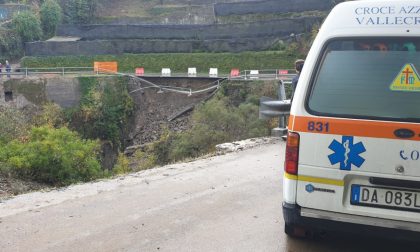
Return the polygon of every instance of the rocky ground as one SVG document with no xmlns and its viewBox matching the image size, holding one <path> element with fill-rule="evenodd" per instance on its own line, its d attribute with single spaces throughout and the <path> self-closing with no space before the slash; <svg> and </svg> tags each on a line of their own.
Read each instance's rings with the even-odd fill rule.
<svg viewBox="0 0 420 252">
<path fill-rule="evenodd" d="M 168 129 L 174 132 L 184 131 L 190 128 L 189 119 L 193 108 L 208 99 L 214 94 L 214 90 L 205 93 L 189 95 L 167 91 L 159 92 L 155 89 L 144 89 L 144 91 L 131 92 L 135 105 L 135 110 L 131 127 L 126 140 L 127 146 L 132 146 L 143 145 L 158 140 L 165 129 Z M 171 85 L 180 88 L 190 88 L 193 90 L 200 90 L 213 85 L 213 80 L 203 79 L 187 79 L 175 79 L 171 81 Z M 157 85 L 166 86 L 168 85 L 167 81 L 163 78 L 153 78 L 148 80 Z M 129 85 L 130 92 L 139 89 L 143 85 L 133 81 Z"/>
<path fill-rule="evenodd" d="M 13 195 L 17 195 L 33 191 L 38 191 L 46 189 L 51 189 L 52 187 L 42 184 L 30 181 L 26 181 L 13 178 L 8 177 L 10 176 L 1 175 L 0 173 L 0 201 L 15 196 Z"/>
</svg>

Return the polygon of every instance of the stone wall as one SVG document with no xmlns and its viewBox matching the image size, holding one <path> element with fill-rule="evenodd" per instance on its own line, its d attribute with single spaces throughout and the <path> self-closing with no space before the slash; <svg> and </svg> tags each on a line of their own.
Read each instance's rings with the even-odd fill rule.
<svg viewBox="0 0 420 252">
<path fill-rule="evenodd" d="M 299 12 L 315 10 L 329 10 L 333 5 L 337 1 L 333 0 L 266 0 L 264 1 L 251 1 L 231 3 L 216 3 L 214 6 L 215 16 L 239 15 L 257 13 L 276 13 Z"/>
<path fill-rule="evenodd" d="M 197 52 L 233 52 L 267 50 L 279 39 L 287 37 L 292 33 L 301 33 L 309 30 L 313 23 L 322 21 L 316 17 L 307 18 L 276 20 L 264 22 L 252 22 L 243 24 L 221 25 L 114 25 L 61 26 L 59 33 L 62 36 L 69 36 L 82 37 L 82 41 L 70 41 L 66 42 L 48 41 L 25 43 L 26 56 L 84 55 L 116 54 L 129 53 L 174 53 Z"/>
<path fill-rule="evenodd" d="M 307 18 L 285 19 L 268 21 L 254 22 L 235 24 L 194 25 L 85 25 L 81 26 L 69 25 L 63 25 L 58 27 L 57 36 L 66 36 L 79 37 L 85 40 L 114 39 L 195 39 L 199 40 L 218 39 L 245 38 L 243 37 L 254 38 L 265 36 L 279 36 L 287 35 L 291 33 L 299 33 L 306 30 L 316 21 L 320 20 L 320 18 L 314 17 L 305 17 Z"/>
</svg>

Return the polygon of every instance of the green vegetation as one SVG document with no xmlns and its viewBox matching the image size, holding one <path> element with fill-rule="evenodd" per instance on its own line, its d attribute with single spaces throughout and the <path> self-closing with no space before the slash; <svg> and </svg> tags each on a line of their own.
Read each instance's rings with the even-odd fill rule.
<svg viewBox="0 0 420 252">
<path fill-rule="evenodd" d="M 61 21 L 62 15 L 62 10 L 60 6 L 56 1 L 57 0 L 46 0 L 41 4 L 40 15 L 41 23 L 44 34 L 47 38 L 49 38 L 55 35 L 56 29 L 58 25 Z"/>
<path fill-rule="evenodd" d="M 305 11 L 307 12 L 293 13 L 295 12 L 287 13 L 261 13 L 253 14 L 235 15 L 221 16 L 217 17 L 217 22 L 222 24 L 235 23 L 247 22 L 258 21 L 264 21 L 271 20 L 288 18 L 311 17 L 326 17 L 328 13 L 329 12 L 323 11 Z"/>
<path fill-rule="evenodd" d="M 30 111 L 27 115 L 17 109 L 12 108 L 0 107 L 0 175 L 20 178 L 55 185 L 65 185 L 80 181 L 85 181 L 109 175 L 110 172 L 101 168 L 101 160 L 100 155 L 101 145 L 99 140 L 110 143 L 117 147 L 123 147 L 121 142 L 127 122 L 131 115 L 133 108 L 133 102 L 127 91 L 127 78 L 112 78 L 100 81 L 95 78 L 81 78 L 82 98 L 80 107 L 64 111 L 57 105 L 48 103 L 42 106 L 41 111 Z M 116 174 L 128 171 L 128 161 L 121 153 L 112 173 Z"/>
<path fill-rule="evenodd" d="M 4 63 L 6 61 L 4 60 L 20 57 L 23 53 L 23 45 L 20 36 L 15 32 L 11 30 L 5 29 L 0 27 L 0 62 Z"/>
<path fill-rule="evenodd" d="M 26 135 L 28 131 L 28 121 L 25 116 L 20 110 L 13 108 L 0 107 L 0 147 L 14 139 L 18 139 Z"/>
<path fill-rule="evenodd" d="M 14 140 L 8 143 L 0 149 L 0 163 L 4 163 L 9 172 L 16 173 L 19 177 L 32 179 L 39 182 L 64 185 L 80 181 L 87 181 L 99 177 L 101 173 L 100 165 L 97 159 L 97 155 L 99 150 L 99 142 L 88 140 L 82 140 L 77 133 L 71 131 L 64 127 L 57 129 L 46 126 L 40 127 L 33 127 L 27 139 L 18 140 Z"/>
<path fill-rule="evenodd" d="M 94 16 L 97 5 L 97 1 L 95 0 L 67 0 L 65 3 L 65 7 L 63 8 L 64 12 L 64 20 L 66 23 L 73 24 L 87 24 L 91 23 L 94 19 Z"/>
<path fill-rule="evenodd" d="M 30 11 L 22 11 L 24 12 L 15 13 L 12 20 L 12 24 L 13 28 L 20 36 L 23 42 L 28 42 L 35 41 L 41 39 L 42 35 L 41 25 L 39 17 L 32 12 Z"/>
<path fill-rule="evenodd" d="M 274 96 L 277 85 L 268 85 L 262 82 L 255 82 L 254 85 L 244 84 L 238 86 L 232 83 L 225 84 L 215 98 L 197 107 L 194 111 L 191 120 L 192 128 L 182 133 L 174 133 L 166 129 L 159 140 L 136 152 L 133 158 L 139 165 L 136 170 L 146 169 L 157 165 L 161 165 L 189 158 L 194 158 L 215 151 L 215 145 L 222 143 L 269 135 L 272 125 L 271 121 L 258 120 L 258 99 L 260 95 Z"/>
<path fill-rule="evenodd" d="M 119 72 L 134 72 L 134 67 L 145 67 L 145 73 L 160 73 L 162 67 L 169 67 L 174 72 L 186 72 L 188 67 L 196 67 L 199 73 L 208 73 L 209 68 L 218 68 L 220 73 L 230 73 L 231 68 L 240 68 L 241 70 L 260 69 L 276 69 L 280 67 L 284 67 L 293 68 L 293 63 L 297 57 L 295 52 L 287 51 L 266 51 L 262 52 L 223 53 L 178 53 L 166 54 L 162 53 L 158 54 L 127 54 L 115 56 L 73 56 L 51 57 L 24 57 L 22 60 L 22 66 L 35 68 L 40 67 L 93 67 L 93 61 L 118 61 Z"/>
<path fill-rule="evenodd" d="M 123 132 L 128 121 L 132 114 L 134 108 L 134 104 L 128 92 L 127 88 L 128 78 L 113 78 L 106 83 L 104 79 L 90 78 L 79 78 L 82 90 L 82 99 L 79 107 L 71 110 L 67 112 L 71 127 L 78 131 L 84 138 L 105 140 L 111 142 L 114 146 L 123 147 L 121 141 Z"/>
<path fill-rule="evenodd" d="M 158 16 L 172 13 L 176 11 L 181 11 L 186 12 L 188 11 L 187 7 L 179 6 L 155 6 L 148 11 L 151 16 Z"/>
</svg>

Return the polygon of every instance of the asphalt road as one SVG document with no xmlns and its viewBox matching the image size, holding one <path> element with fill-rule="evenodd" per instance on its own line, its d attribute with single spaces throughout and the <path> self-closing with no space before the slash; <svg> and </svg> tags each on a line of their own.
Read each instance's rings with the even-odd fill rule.
<svg viewBox="0 0 420 252">
<path fill-rule="evenodd" d="M 50 192 L 26 194 L 0 203 L 0 251 L 195 251 L 347 251 L 420 251 L 406 243 L 355 236 L 336 235 L 320 240 L 304 240 L 288 238 L 283 232 L 283 223 L 281 207 L 282 193 L 282 167 L 284 151 L 284 143 L 279 142 L 246 150 L 187 163 L 171 165 L 130 175 L 112 180 L 86 184 Z"/>
</svg>

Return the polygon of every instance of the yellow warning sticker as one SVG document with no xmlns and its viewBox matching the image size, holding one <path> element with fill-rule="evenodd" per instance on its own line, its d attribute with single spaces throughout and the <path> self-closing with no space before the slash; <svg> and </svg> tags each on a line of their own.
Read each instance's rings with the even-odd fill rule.
<svg viewBox="0 0 420 252">
<path fill-rule="evenodd" d="M 390 87 L 391 90 L 396 91 L 403 91 L 420 92 L 420 80 L 419 75 L 416 69 L 413 64 L 406 64 L 401 70 L 393 82 Z"/>
</svg>

